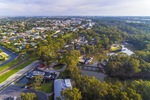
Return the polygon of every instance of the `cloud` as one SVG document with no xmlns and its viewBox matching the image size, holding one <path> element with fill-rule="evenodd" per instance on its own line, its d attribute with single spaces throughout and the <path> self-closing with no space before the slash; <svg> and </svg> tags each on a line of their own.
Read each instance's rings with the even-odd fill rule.
<svg viewBox="0 0 150 100">
<path fill-rule="evenodd" d="M 130 16 L 134 15 L 136 16 L 141 15 L 139 16 L 144 15 L 142 16 L 149 15 L 150 17 L 150 11 L 149 13 L 150 5 L 149 7 L 150 1 L 148 0 L 1 0 L 0 3 L 0 12 L 1 16 L 5 16 L 9 15 L 9 16 L 13 15 L 20 16 L 29 15 L 34 16 L 45 15 L 49 16 L 54 15 L 101 15 L 108 16 L 106 15 L 117 16 L 121 15 L 126 16 Z"/>
</svg>

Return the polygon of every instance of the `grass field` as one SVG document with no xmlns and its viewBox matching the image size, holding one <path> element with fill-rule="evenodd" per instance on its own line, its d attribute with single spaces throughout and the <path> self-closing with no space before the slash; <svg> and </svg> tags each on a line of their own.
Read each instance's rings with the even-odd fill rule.
<svg viewBox="0 0 150 100">
<path fill-rule="evenodd" d="M 110 49 L 111 52 L 113 52 L 121 50 L 123 48 L 121 46 L 117 44 L 113 44 Z"/>
<path fill-rule="evenodd" d="M 52 68 L 55 70 L 59 70 L 63 68 L 65 66 L 63 65 L 59 66 L 56 66 Z"/>
<path fill-rule="evenodd" d="M 0 54 L 0 55 L 4 57 L 6 57 L 10 56 L 3 52 L 1 53 Z"/>
<path fill-rule="evenodd" d="M 34 61 L 36 60 L 34 59 L 30 59 L 32 60 L 29 60 L 25 62 L 17 67 L 5 73 L 0 76 L 0 83 L 2 83 L 4 81 L 9 77 L 22 69 L 33 62 Z"/>
<path fill-rule="evenodd" d="M 30 56 L 26 54 L 23 59 L 19 58 L 14 59 L 13 61 L 9 62 L 6 64 L 2 66 L 0 66 L 0 72 L 18 63 L 24 59 L 25 59 Z"/>
<path fill-rule="evenodd" d="M 46 93 L 50 93 L 53 92 L 53 82 L 49 83 L 45 83 L 41 85 L 43 86 L 39 87 L 38 88 L 37 90 L 42 91 Z"/>
<path fill-rule="evenodd" d="M 0 55 L 0 60 L 3 59 L 4 59 L 4 61 L 8 59 L 9 57 L 10 59 L 9 54 L 8 56 L 5 52 L 1 52 Z"/>
<path fill-rule="evenodd" d="M 16 59 L 2 66 L 0 66 L 0 73 L 3 69 L 4 70 L 8 68 L 13 65 L 14 65 L 21 61 L 23 59 Z"/>
<path fill-rule="evenodd" d="M 62 39 L 63 37 L 63 39 L 68 38 L 72 36 L 72 34 L 65 34 L 67 35 L 63 35 Z"/>
</svg>

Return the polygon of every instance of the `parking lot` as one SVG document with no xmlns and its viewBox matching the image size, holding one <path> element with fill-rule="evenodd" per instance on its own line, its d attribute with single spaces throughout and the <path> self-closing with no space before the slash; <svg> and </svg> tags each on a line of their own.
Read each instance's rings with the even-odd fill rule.
<svg viewBox="0 0 150 100">
<path fill-rule="evenodd" d="M 25 92 L 23 93 L 25 93 L 29 92 L 34 93 L 38 96 L 38 100 L 48 100 L 48 98 L 47 94 L 44 93 L 39 91 L 36 91 L 32 89 L 26 89 L 20 86 L 12 85 L 10 85 L 10 86 L 3 90 L 0 94 L 0 100 L 5 100 L 9 97 L 17 97 L 17 100 L 20 100 L 20 97 L 21 93 Z"/>
</svg>

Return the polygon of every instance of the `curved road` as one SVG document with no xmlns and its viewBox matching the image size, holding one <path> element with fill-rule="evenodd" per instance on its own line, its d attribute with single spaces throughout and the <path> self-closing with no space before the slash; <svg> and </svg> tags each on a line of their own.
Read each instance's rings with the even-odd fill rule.
<svg viewBox="0 0 150 100">
<path fill-rule="evenodd" d="M 38 96 L 38 100 L 48 100 L 48 95 L 46 93 L 39 91 L 34 91 L 36 90 L 22 88 L 18 86 L 12 85 L 11 85 L 8 87 L 0 93 L 0 100 L 4 100 L 9 97 L 14 97 L 12 96 L 20 97 L 21 93 L 28 93 L 26 92 L 34 93 Z"/>
<path fill-rule="evenodd" d="M 2 51 L 4 52 L 10 56 L 11 57 L 7 60 L 1 63 L 0 66 L 1 66 L 15 59 L 18 55 L 6 48 L 2 46 L 0 46 L 0 49 L 4 50 Z"/>
<path fill-rule="evenodd" d="M 46 93 L 39 91 L 28 89 L 26 89 L 21 92 L 27 93 L 32 92 L 30 93 L 35 93 L 37 95 L 38 99 L 39 100 L 48 100 L 48 97 Z"/>
</svg>

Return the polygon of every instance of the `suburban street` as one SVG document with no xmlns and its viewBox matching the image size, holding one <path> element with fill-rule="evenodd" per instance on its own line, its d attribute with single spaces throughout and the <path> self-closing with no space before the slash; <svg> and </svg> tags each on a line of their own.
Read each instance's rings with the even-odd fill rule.
<svg viewBox="0 0 150 100">
<path fill-rule="evenodd" d="M 0 46 L 0 50 L 1 49 L 7 54 L 11 57 L 10 58 L 2 63 L 0 65 L 1 66 L 15 59 L 18 55 L 10 50 L 2 46 Z"/>
<path fill-rule="evenodd" d="M 27 72 L 35 68 L 39 63 L 38 59 L 37 61 L 35 61 L 21 70 L 18 72 L 9 77 L 8 79 L 0 84 L 0 89 L 1 91 L 10 84 L 17 81 L 18 80 Z"/>
<path fill-rule="evenodd" d="M 48 100 L 48 98 L 47 94 L 43 92 L 37 91 L 30 89 L 26 89 L 18 86 L 12 85 L 11 85 L 8 87 L 0 93 L 0 100 L 4 100 L 9 97 L 15 97 L 13 96 L 19 97 L 21 93 L 25 92 L 24 93 L 30 92 L 34 93 L 38 96 L 38 100 Z"/>
</svg>

